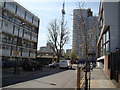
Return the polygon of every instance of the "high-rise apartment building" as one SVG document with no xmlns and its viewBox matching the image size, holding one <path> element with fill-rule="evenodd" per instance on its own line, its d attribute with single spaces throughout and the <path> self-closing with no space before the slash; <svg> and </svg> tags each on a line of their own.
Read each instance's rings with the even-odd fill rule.
<svg viewBox="0 0 120 90">
<path fill-rule="evenodd" d="M 89 50 L 90 48 L 89 53 L 96 53 L 96 31 L 93 35 L 92 31 L 94 27 L 94 25 L 95 25 L 97 21 L 97 17 L 95 16 L 93 16 L 93 11 L 92 13 L 91 9 L 74 9 L 73 12 L 73 37 L 72 48 L 76 53 L 78 57 L 82 60 L 85 60 L 85 46 L 84 48 L 85 44 L 84 46 L 85 42 L 85 38 L 84 36 L 85 34 L 83 32 L 88 32 L 87 35 L 95 36 L 91 38 L 91 45 L 90 47 L 88 43 Z M 95 61 L 95 55 L 93 56 L 89 56 L 89 60 L 93 60 L 94 59 Z M 82 24 L 83 22 L 82 21 L 84 18 L 84 22 L 85 24 L 83 25 Z M 87 30 L 85 31 L 84 29 L 85 29 Z M 84 26 L 85 25 L 85 27 Z"/>
<path fill-rule="evenodd" d="M 25 60 L 36 59 L 37 51 L 38 34 L 39 28 L 39 22 L 40 22 L 39 18 L 26 9 L 22 6 L 16 2 L 12 1 L 14 2 L 2 2 L 0 6 L 1 11 L 0 12 L 0 37 L 1 35 L 0 44 L 0 52 L 3 52 L 0 55 L 3 61 L 6 60 L 15 60 L 17 58 L 18 61 L 23 60 Z"/>
</svg>

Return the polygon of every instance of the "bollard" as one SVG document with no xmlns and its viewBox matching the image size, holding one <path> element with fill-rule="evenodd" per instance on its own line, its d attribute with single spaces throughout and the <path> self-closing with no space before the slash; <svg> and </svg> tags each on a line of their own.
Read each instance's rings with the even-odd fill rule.
<svg viewBox="0 0 120 90">
<path fill-rule="evenodd" d="M 77 66 L 77 90 L 80 90 L 80 68 L 81 70 L 80 66 Z"/>
</svg>

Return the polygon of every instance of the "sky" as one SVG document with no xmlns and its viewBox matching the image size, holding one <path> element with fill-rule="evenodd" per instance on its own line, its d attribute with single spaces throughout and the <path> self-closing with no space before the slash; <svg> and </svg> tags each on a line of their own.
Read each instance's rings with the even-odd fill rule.
<svg viewBox="0 0 120 90">
<path fill-rule="evenodd" d="M 15 0 L 17 2 L 25 8 L 34 14 L 38 17 L 40 18 L 39 32 L 38 39 L 38 47 L 37 49 L 38 51 L 41 46 L 46 46 L 47 40 L 48 40 L 47 35 L 48 35 L 48 31 L 47 29 L 49 24 L 52 20 L 57 19 L 60 21 L 62 18 L 61 9 L 62 11 L 62 5 L 64 1 L 65 1 L 65 12 L 66 12 L 65 16 L 65 20 L 66 20 L 68 24 L 68 28 L 70 31 L 70 39 L 69 43 L 64 46 L 64 49 L 71 49 L 72 47 L 72 25 L 73 27 L 72 23 L 73 21 L 72 19 L 73 9 L 76 9 L 77 7 L 76 3 L 79 2 L 84 2 L 85 6 L 84 6 L 87 10 L 87 8 L 91 8 L 91 11 L 92 9 L 94 15 L 98 15 L 99 7 L 99 0 L 84 0 L 86 1 L 82 0 Z"/>
</svg>

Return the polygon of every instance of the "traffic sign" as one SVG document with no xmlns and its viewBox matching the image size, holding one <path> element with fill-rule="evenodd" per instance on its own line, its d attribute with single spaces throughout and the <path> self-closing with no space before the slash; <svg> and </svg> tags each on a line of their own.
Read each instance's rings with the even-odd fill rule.
<svg viewBox="0 0 120 90">
<path fill-rule="evenodd" d="M 19 55 L 19 52 L 18 51 L 14 51 L 13 54 L 15 55 Z"/>
</svg>

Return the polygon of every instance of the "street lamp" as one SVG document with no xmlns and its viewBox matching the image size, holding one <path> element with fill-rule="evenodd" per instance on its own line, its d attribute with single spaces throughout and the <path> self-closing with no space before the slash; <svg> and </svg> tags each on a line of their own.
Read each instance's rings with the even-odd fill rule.
<svg viewBox="0 0 120 90">
<path fill-rule="evenodd" d="M 17 50 L 12 53 L 15 55 L 15 63 L 14 70 L 14 74 L 19 73 L 18 62 L 17 54 L 18 55 L 19 55 L 18 46 L 18 39 L 17 37 L 16 49 Z"/>
</svg>

